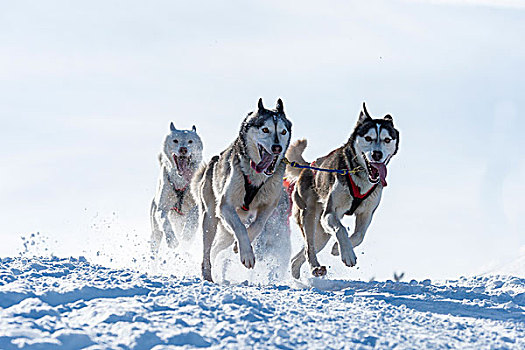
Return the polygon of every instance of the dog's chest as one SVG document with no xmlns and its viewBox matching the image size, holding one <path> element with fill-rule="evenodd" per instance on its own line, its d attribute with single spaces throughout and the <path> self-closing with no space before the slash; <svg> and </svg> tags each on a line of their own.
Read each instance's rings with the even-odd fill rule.
<svg viewBox="0 0 525 350">
<path fill-rule="evenodd" d="M 354 197 L 349 194 L 348 198 L 349 200 L 347 204 L 347 211 L 344 213 L 347 215 L 357 214 L 361 214 L 367 212 L 374 211 L 379 204 L 381 198 L 382 188 L 376 188 L 366 199 L 362 200 Z"/>
</svg>

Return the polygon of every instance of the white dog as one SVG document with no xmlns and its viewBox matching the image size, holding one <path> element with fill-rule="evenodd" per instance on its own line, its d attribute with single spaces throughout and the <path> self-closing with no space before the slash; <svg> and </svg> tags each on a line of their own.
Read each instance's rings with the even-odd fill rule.
<svg viewBox="0 0 525 350">
<path fill-rule="evenodd" d="M 170 132 L 164 139 L 159 157 L 161 172 L 157 192 L 152 202 L 150 215 L 152 228 L 151 247 L 153 254 L 158 251 L 163 234 L 165 234 L 167 243 L 170 248 L 176 248 L 180 239 L 190 239 L 196 231 L 198 220 L 198 209 L 190 192 L 190 182 L 195 172 L 201 163 L 203 145 L 194 125 L 192 130 L 177 130 L 172 122 L 170 123 Z"/>
<path fill-rule="evenodd" d="M 263 230 L 283 195 L 282 181 L 286 166 L 282 161 L 289 144 L 292 123 L 286 117 L 282 100 L 278 99 L 275 109 L 266 109 L 260 98 L 256 110 L 249 113 L 242 123 L 238 136 L 234 142 L 218 156 L 213 157 L 208 164 L 196 173 L 191 185 L 193 194 L 199 206 L 203 239 L 203 252 L 202 275 L 205 280 L 212 281 L 212 266 L 218 253 L 237 243 L 239 256 L 242 264 L 250 270 L 256 264 L 252 243 Z M 280 239 L 274 234 L 273 239 Z"/>
</svg>

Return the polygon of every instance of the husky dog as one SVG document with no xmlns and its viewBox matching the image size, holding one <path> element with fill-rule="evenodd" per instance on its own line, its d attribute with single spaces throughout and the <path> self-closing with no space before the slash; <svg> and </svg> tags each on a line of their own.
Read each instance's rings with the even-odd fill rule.
<svg viewBox="0 0 525 350">
<path fill-rule="evenodd" d="M 203 145 L 194 125 L 191 130 L 177 130 L 172 122 L 169 133 L 164 139 L 159 157 L 161 172 L 157 192 L 153 200 L 150 213 L 152 230 L 151 247 L 153 253 L 157 252 L 164 233 L 169 248 L 177 248 L 179 238 L 187 239 L 191 238 L 196 230 L 198 222 L 198 209 L 190 192 L 189 185 L 193 175 L 202 162 L 202 153 Z"/>
<path fill-rule="evenodd" d="M 246 268 L 254 268 L 255 258 L 251 243 L 262 231 L 269 217 L 277 206 L 283 190 L 282 180 L 285 170 L 285 164 L 281 162 L 290 142 L 291 122 L 286 118 L 282 101 L 278 99 L 276 108 L 272 110 L 264 108 L 262 99 L 259 99 L 257 109 L 247 115 L 242 123 L 239 135 L 233 143 L 218 156 L 213 157 L 208 164 L 197 172 L 192 182 L 192 192 L 199 208 L 203 237 L 203 251 L 202 274 L 204 279 L 212 281 L 211 268 L 217 254 L 230 246 L 236 241 L 241 261 Z"/>
<path fill-rule="evenodd" d="M 319 264 L 316 253 L 323 249 L 332 235 L 337 240 L 332 249 L 332 255 L 339 255 L 346 266 L 356 266 L 356 257 L 354 248 L 362 242 L 373 215 L 379 204 L 383 189 L 386 185 L 387 165 L 399 148 L 399 132 L 394 126 L 392 117 L 388 115 L 381 119 L 374 119 L 369 116 L 364 102 L 357 124 L 346 144 L 314 162 L 316 167 L 335 169 L 347 169 L 357 171 L 344 175 L 332 172 L 315 171 L 308 169 L 287 168 L 287 176 L 297 179 L 292 194 L 294 204 L 293 212 L 297 223 L 300 227 L 305 240 L 305 246 L 291 261 L 292 276 L 297 279 L 300 277 L 300 268 L 307 259 L 313 276 L 322 276 L 326 274 L 326 267 Z M 302 154 L 306 146 L 306 140 L 299 140 L 290 146 L 286 155 L 289 160 L 305 164 Z M 344 215 L 355 215 L 356 219 L 354 233 L 349 237 L 348 232 L 341 222 Z"/>
</svg>

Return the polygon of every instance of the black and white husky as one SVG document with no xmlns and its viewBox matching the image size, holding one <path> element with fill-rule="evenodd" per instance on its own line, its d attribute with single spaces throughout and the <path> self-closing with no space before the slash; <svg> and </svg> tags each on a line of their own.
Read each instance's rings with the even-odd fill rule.
<svg viewBox="0 0 525 350">
<path fill-rule="evenodd" d="M 190 239 L 196 231 L 198 220 L 198 209 L 190 192 L 190 182 L 195 172 L 201 164 L 203 145 L 194 125 L 192 130 L 177 130 L 172 122 L 169 133 L 164 139 L 159 157 L 161 170 L 157 191 L 152 203 L 150 213 L 152 230 L 151 241 L 151 248 L 153 253 L 157 252 L 164 233 L 167 243 L 170 248 L 175 248 L 181 238 Z"/>
<path fill-rule="evenodd" d="M 199 207 L 203 238 L 203 251 L 202 274 L 204 279 L 212 281 L 212 265 L 218 253 L 236 242 L 242 264 L 249 269 L 255 266 L 255 257 L 251 243 L 263 230 L 270 216 L 284 194 L 282 181 L 286 165 L 281 161 L 290 143 L 291 123 L 286 117 L 281 99 L 277 101 L 276 108 L 271 110 L 264 108 L 261 98 L 259 99 L 257 109 L 249 113 L 242 123 L 239 134 L 235 141 L 218 156 L 213 157 L 210 162 L 196 173 L 192 183 L 192 192 Z"/>
<path fill-rule="evenodd" d="M 339 255 L 346 266 L 355 266 L 357 261 L 354 248 L 362 242 L 373 215 L 379 204 L 383 189 L 386 185 L 387 165 L 398 150 L 399 142 L 399 132 L 394 126 L 392 117 L 388 115 L 380 119 L 371 118 L 364 103 L 357 124 L 346 144 L 327 155 L 316 160 L 314 166 L 323 168 L 355 170 L 357 172 L 345 175 L 334 173 L 287 167 L 287 175 L 296 180 L 293 192 L 293 214 L 304 236 L 305 245 L 299 253 L 293 257 L 291 264 L 292 276 L 299 279 L 302 265 L 307 259 L 313 276 L 322 276 L 326 274 L 326 267 L 319 264 L 316 253 L 323 249 L 332 235 L 337 241 L 331 250 L 334 255 Z M 306 146 L 306 140 L 299 140 L 290 146 L 286 155 L 289 160 L 305 164 L 302 154 Z M 355 228 L 351 237 L 341 222 L 344 215 L 356 215 Z"/>
</svg>

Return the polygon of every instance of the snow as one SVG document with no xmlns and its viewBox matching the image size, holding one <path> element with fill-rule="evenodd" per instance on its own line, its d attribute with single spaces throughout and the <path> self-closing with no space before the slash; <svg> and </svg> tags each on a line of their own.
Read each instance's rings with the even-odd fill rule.
<svg viewBox="0 0 525 350">
<path fill-rule="evenodd" d="M 525 278 L 525 247 L 521 247 L 519 254 L 515 259 L 509 262 L 503 263 L 498 266 L 491 268 L 485 273 L 489 275 L 494 274 L 502 274 L 515 276 Z"/>
<path fill-rule="evenodd" d="M 90 262 L 84 258 L 32 257 L 9 257 L 0 259 L 0 349 L 32 348 L 36 349 L 117 348 L 129 349 L 192 348 L 268 348 L 291 349 L 314 348 L 333 349 L 412 348 L 525 349 L 525 279 L 501 275 L 466 277 L 451 281 L 368 282 L 337 279 L 306 279 L 300 282 L 285 281 L 259 285 L 252 282 L 211 284 L 196 277 L 147 274 L 137 270 L 104 267 Z"/>
</svg>

